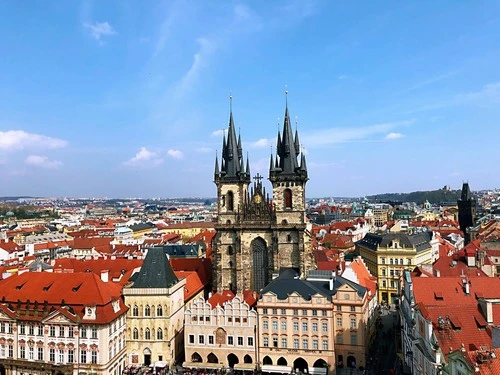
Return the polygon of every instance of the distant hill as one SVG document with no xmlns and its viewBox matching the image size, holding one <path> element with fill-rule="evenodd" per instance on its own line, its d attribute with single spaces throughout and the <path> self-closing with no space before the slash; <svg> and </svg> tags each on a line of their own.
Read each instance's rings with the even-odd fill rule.
<svg viewBox="0 0 500 375">
<path fill-rule="evenodd" d="M 427 191 L 418 191 L 407 193 L 387 193 L 374 195 L 365 197 L 369 200 L 373 202 L 385 201 L 414 202 L 421 204 L 427 201 L 432 204 L 437 204 L 447 202 L 457 202 L 457 200 L 461 195 L 461 190 L 447 190 L 439 189 L 441 190 Z"/>
</svg>

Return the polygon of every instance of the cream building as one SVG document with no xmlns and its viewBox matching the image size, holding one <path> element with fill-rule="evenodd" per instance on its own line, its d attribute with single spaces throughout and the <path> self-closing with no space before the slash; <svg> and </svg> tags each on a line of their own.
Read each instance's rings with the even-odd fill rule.
<svg viewBox="0 0 500 375">
<path fill-rule="evenodd" d="M 170 366 L 182 355 L 183 349 L 184 290 L 185 278 L 179 281 L 172 270 L 168 259 L 162 248 L 151 248 L 148 252 L 143 264 L 133 284 L 125 287 L 123 291 L 125 302 L 129 309 L 127 316 L 127 343 L 128 365 L 149 365 L 156 362 L 164 362 Z"/>
<path fill-rule="evenodd" d="M 185 312 L 185 324 L 184 333 L 186 362 L 182 365 L 189 368 L 217 370 L 232 368 L 236 370 L 254 371 L 256 367 L 257 349 L 255 333 L 257 324 L 257 311 L 251 307 L 256 301 L 255 296 L 251 293 L 235 296 L 230 290 L 212 295 L 207 301 L 202 297 L 197 298 Z"/>
</svg>

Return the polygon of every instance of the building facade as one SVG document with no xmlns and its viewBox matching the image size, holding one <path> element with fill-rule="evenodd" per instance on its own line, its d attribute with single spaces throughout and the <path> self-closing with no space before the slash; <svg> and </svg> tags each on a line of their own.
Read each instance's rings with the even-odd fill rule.
<svg viewBox="0 0 500 375">
<path fill-rule="evenodd" d="M 0 306 L 0 372 L 10 375 L 25 374 L 94 374 L 101 373 L 120 375 L 125 367 L 126 352 L 125 337 L 125 319 L 127 308 L 122 302 L 119 285 L 109 282 L 105 282 L 92 273 L 57 273 L 35 272 L 12 276 L 0 282 L 0 288 L 3 297 Z"/>
<path fill-rule="evenodd" d="M 269 177 L 273 191 L 272 201 L 266 192 L 260 175 L 255 175 L 253 187 L 249 190 L 250 176 L 249 161 L 244 162 L 241 137 L 236 138 L 232 110 L 230 114 L 228 134 L 224 136 L 220 170 L 217 157 L 215 164 L 214 181 L 217 187 L 218 220 L 216 226 L 217 233 L 214 239 L 214 291 L 231 290 L 235 292 L 246 290 L 260 291 L 271 281 L 273 273 L 284 267 L 292 267 L 300 269 L 304 273 L 312 264 L 313 259 L 311 250 L 306 246 L 305 187 L 308 177 L 305 156 L 301 151 L 297 132 L 293 136 L 288 108 L 286 106 L 283 133 L 278 133 L 276 156 L 271 155 Z"/>
</svg>

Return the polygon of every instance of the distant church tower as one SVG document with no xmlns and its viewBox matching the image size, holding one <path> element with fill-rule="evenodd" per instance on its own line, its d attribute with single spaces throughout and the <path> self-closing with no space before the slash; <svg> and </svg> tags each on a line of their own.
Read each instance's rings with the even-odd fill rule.
<svg viewBox="0 0 500 375">
<path fill-rule="evenodd" d="M 466 230 L 474 225 L 474 219 L 476 215 L 476 201 L 472 197 L 468 182 L 464 182 L 462 187 L 461 198 L 457 201 L 458 207 L 458 215 L 459 225 L 461 230 L 464 234 L 465 238 L 465 244 L 469 243 L 470 239 L 470 235 Z"/>
<path fill-rule="evenodd" d="M 273 273 L 284 267 L 298 268 L 303 273 L 312 263 L 312 255 L 305 256 L 305 184 L 308 179 L 305 157 L 300 151 L 298 133 L 293 137 L 288 110 L 286 106 L 283 133 L 278 133 L 277 154 L 275 158 L 271 155 L 269 178 L 273 187 L 273 198 L 272 202 L 262 185 L 263 177 L 257 174 L 249 191 L 250 171 L 248 157 L 245 166 L 242 155 L 241 138 L 236 141 L 232 110 L 230 112 L 228 135 L 224 136 L 220 170 L 217 156 L 215 163 L 214 181 L 217 186 L 218 218 L 216 226 L 217 233 L 214 240 L 214 291 L 231 290 L 235 292 L 246 290 L 261 291 L 272 279 Z"/>
</svg>

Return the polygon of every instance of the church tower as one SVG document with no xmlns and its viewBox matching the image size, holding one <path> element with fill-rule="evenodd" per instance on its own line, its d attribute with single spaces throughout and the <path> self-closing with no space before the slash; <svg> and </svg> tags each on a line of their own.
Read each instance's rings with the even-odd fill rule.
<svg viewBox="0 0 500 375">
<path fill-rule="evenodd" d="M 472 197 L 468 182 L 464 182 L 462 187 L 461 198 L 457 201 L 458 207 L 458 215 L 459 225 L 461 230 L 464 234 L 465 238 L 465 244 L 470 243 L 470 235 L 467 230 L 470 226 L 471 228 L 474 224 L 474 220 L 476 213 L 476 201 Z"/>
<path fill-rule="evenodd" d="M 221 167 L 216 156 L 214 179 L 217 189 L 218 220 L 215 226 L 217 232 L 213 242 L 213 254 L 214 290 L 221 292 L 225 290 L 240 292 L 247 290 L 260 291 L 269 283 L 280 268 L 289 267 L 298 269 L 303 275 L 311 266 L 313 258 L 309 247 L 304 244 L 306 235 L 305 208 L 305 185 L 308 179 L 305 157 L 300 151 L 298 132 L 293 136 L 287 107 L 286 105 L 283 132 L 278 134 L 277 153 L 275 159 L 271 154 L 271 162 L 269 174 L 274 196 L 272 200 L 266 192 L 262 182 L 263 177 L 257 174 L 250 189 L 250 169 L 248 157 L 244 165 L 242 154 L 241 138 L 236 139 L 232 111 L 231 109 L 227 139 L 224 135 Z"/>
</svg>

